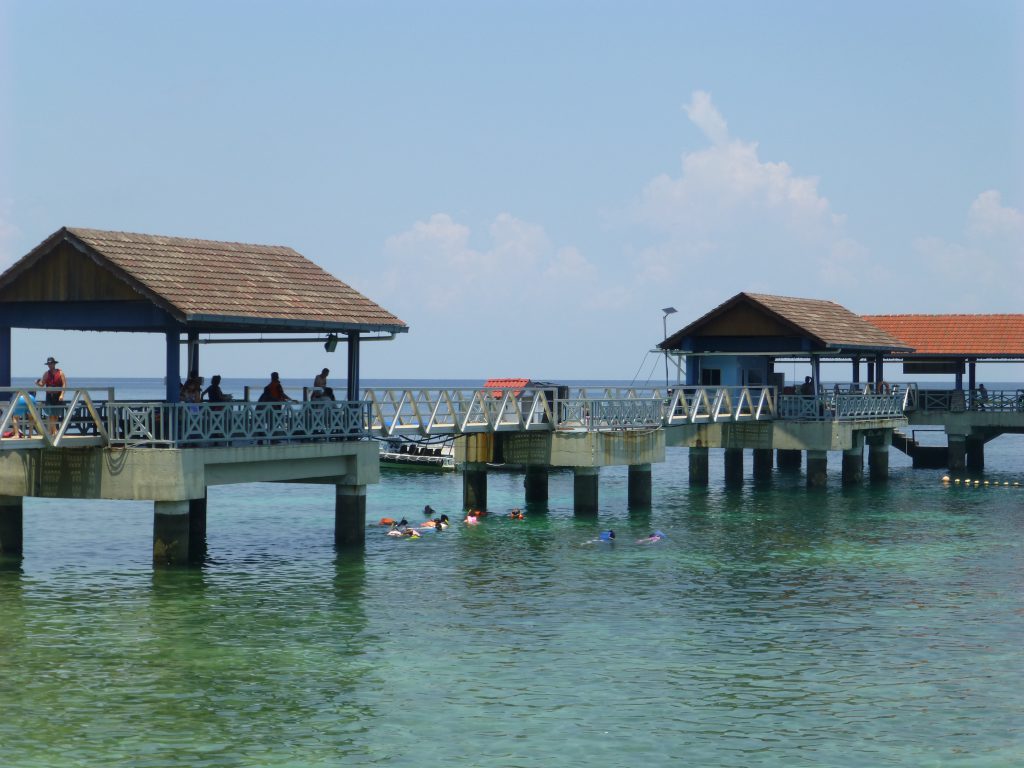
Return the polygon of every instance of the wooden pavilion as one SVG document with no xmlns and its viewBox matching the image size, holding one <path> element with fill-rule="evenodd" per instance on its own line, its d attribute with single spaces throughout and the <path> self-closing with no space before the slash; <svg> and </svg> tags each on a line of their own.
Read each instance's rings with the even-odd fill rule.
<svg viewBox="0 0 1024 768">
<path fill-rule="evenodd" d="M 11 328 L 22 328 L 161 333 L 166 339 L 166 400 L 177 402 L 181 376 L 180 349 L 183 340 L 188 344 L 188 374 L 199 374 L 199 334 L 314 334 L 331 348 L 340 341 L 348 343 L 348 400 L 358 400 L 360 341 L 376 338 L 390 338 L 409 329 L 403 321 L 290 248 L 64 227 L 53 234 L 0 275 L 0 386 L 11 386 Z"/>
<path fill-rule="evenodd" d="M 883 359 L 894 353 L 910 353 L 913 349 L 902 341 L 835 302 L 741 292 L 667 338 L 658 346 L 661 350 L 687 358 L 686 386 L 776 386 L 782 391 L 774 366 L 777 359 L 805 359 L 810 362 L 815 392 L 820 386 L 820 364 L 822 360 L 849 359 L 852 364 L 852 382 L 859 382 L 860 361 L 867 361 L 869 382 L 883 381 Z"/>
<path fill-rule="evenodd" d="M 361 341 L 390 338 L 409 329 L 403 321 L 290 248 L 62 227 L 0 275 L 0 386 L 12 399 L 2 419 L 10 425 L 18 399 L 23 400 L 34 429 L 0 441 L 0 555 L 21 555 L 24 497 L 131 499 L 154 501 L 153 558 L 157 564 L 202 559 L 205 547 L 207 489 L 211 485 L 262 481 L 334 484 L 335 488 L 335 541 L 338 546 L 363 543 L 365 532 L 366 484 L 379 481 L 378 448 L 366 439 L 359 389 L 359 349 Z M 91 401 L 88 391 L 75 388 L 70 402 L 53 409 L 46 424 L 28 392 L 11 387 L 11 328 L 26 328 L 160 333 L 166 344 L 166 402 L 120 403 L 111 394 L 104 404 Z M 182 342 L 188 344 L 188 373 L 198 376 L 200 335 L 250 334 L 267 341 L 295 333 L 309 335 L 299 340 L 322 342 L 330 352 L 340 342 L 348 343 L 347 398 L 290 404 L 249 402 L 178 404 Z"/>
</svg>

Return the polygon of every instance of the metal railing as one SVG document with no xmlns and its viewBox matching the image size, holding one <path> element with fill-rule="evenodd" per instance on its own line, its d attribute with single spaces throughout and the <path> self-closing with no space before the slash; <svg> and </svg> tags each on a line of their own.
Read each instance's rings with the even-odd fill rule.
<svg viewBox="0 0 1024 768">
<path fill-rule="evenodd" d="M 875 393 L 866 389 L 862 390 L 852 384 L 814 395 L 783 394 L 779 398 L 779 419 L 833 421 L 896 418 L 902 418 L 909 404 L 916 401 L 917 389 L 911 386 L 901 390 L 896 389 Z"/>
<path fill-rule="evenodd" d="M 773 387 L 681 387 L 670 391 L 665 414 L 665 424 L 669 426 L 685 424 L 708 423 L 727 421 L 752 421 L 771 420 L 777 417 L 777 396 Z"/>
<path fill-rule="evenodd" d="M 956 413 L 969 411 L 978 412 L 1024 412 L 1024 389 L 994 390 L 983 392 L 979 389 L 971 390 L 952 389 L 946 390 L 921 389 L 919 393 L 919 399 L 915 410 L 930 412 L 951 412 Z"/>
<path fill-rule="evenodd" d="M 0 443 L 20 445 L 40 445 L 47 446 L 105 444 L 109 436 L 103 414 L 102 400 L 95 400 L 90 393 L 104 393 L 108 399 L 113 397 L 113 388 L 80 388 L 63 390 L 59 388 L 24 388 L 0 387 Z M 46 393 L 63 394 L 63 399 L 58 402 L 46 403 Z M 36 401 L 36 392 L 43 392 L 43 401 Z"/>
<path fill-rule="evenodd" d="M 766 420 L 776 417 L 774 389 L 769 387 L 683 387 L 666 389 L 641 387 L 600 387 L 564 388 L 561 397 L 556 387 L 500 389 L 419 388 L 411 389 L 364 389 L 364 400 L 370 407 L 369 432 L 382 437 L 416 434 L 425 437 L 441 434 L 466 434 L 479 432 L 580 430 L 595 431 L 657 428 L 661 426 L 723 421 Z"/>
<path fill-rule="evenodd" d="M 284 442 L 289 443 L 362 438 L 364 434 L 364 405 L 358 402 L 315 400 L 307 402 L 255 403 L 245 401 L 213 403 L 110 402 L 106 404 L 110 445 L 139 446 L 237 445 L 251 443 Z"/>
<path fill-rule="evenodd" d="M 86 389 L 66 390 L 67 402 L 56 408 L 34 403 L 32 390 L 0 388 L 0 441 L 32 439 L 47 445 L 98 443 L 123 446 L 237 445 L 258 442 L 291 442 L 411 436 L 425 437 L 493 432 L 576 430 L 599 431 L 646 429 L 691 424 L 776 420 L 843 420 L 903 417 L 905 410 L 936 405 L 935 394 L 910 386 L 903 390 L 874 394 L 846 387 L 813 396 L 778 394 L 774 387 L 683 386 L 670 388 L 646 387 L 546 387 L 512 389 L 444 388 L 365 388 L 361 402 L 338 402 L 320 399 L 305 402 L 257 403 L 246 401 L 201 404 L 115 401 L 113 389 L 102 389 L 107 401 L 93 400 Z M 1010 400 L 1006 393 L 990 393 L 991 407 L 1006 407 Z"/>
<path fill-rule="evenodd" d="M 368 414 L 363 403 L 317 400 L 305 402 L 259 403 L 240 401 L 216 403 L 117 402 L 112 388 L 64 389 L 65 400 L 57 405 L 36 402 L 34 389 L 0 388 L 0 443 L 8 447 L 66 447 L 92 445 L 137 446 L 235 445 L 258 442 L 305 442 L 364 438 Z M 94 399 L 89 393 L 99 391 L 106 395 L 106 400 Z"/>
</svg>

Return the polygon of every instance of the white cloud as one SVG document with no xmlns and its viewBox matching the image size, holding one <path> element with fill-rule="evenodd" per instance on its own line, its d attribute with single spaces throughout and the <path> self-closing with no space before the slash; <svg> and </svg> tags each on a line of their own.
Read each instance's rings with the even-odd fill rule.
<svg viewBox="0 0 1024 768">
<path fill-rule="evenodd" d="M 921 273 L 932 276 L 937 285 L 947 287 L 949 311 L 974 312 L 1020 312 L 1020 286 L 1024 280 L 1024 213 L 1014 208 L 1003 205 L 999 191 L 989 190 L 978 195 L 968 208 L 963 242 L 954 242 L 931 236 L 917 238 L 913 244 L 916 256 L 915 265 Z"/>
<path fill-rule="evenodd" d="M 1000 192 L 993 190 L 989 190 L 980 194 L 973 202 L 970 207 L 968 217 L 968 232 L 974 236 L 987 237 L 998 237 L 1021 238 L 1024 234 L 1024 214 L 1020 211 L 1002 205 Z"/>
<path fill-rule="evenodd" d="M 646 184 L 634 209 L 635 219 L 662 239 L 638 251 L 637 262 L 640 284 L 670 286 L 677 291 L 685 290 L 697 273 L 718 272 L 731 288 L 742 290 L 756 284 L 762 290 L 809 295 L 833 295 L 838 284 L 848 288 L 859 283 L 869 253 L 845 232 L 845 217 L 835 212 L 826 197 L 821 194 L 817 177 L 797 174 L 787 162 L 762 160 L 757 143 L 731 137 L 727 123 L 706 92 L 695 91 L 684 111 L 710 142 L 709 146 L 682 155 L 679 175 L 661 174 Z"/>
<path fill-rule="evenodd" d="M 518 305 L 543 306 L 545 301 L 568 285 L 590 282 L 595 278 L 595 269 L 574 246 L 554 247 L 542 226 L 519 219 L 508 213 L 501 213 L 488 225 L 486 243 L 473 246 L 474 232 L 447 213 L 438 213 L 414 224 L 409 230 L 387 238 L 383 251 L 384 284 L 379 288 L 381 295 L 401 296 L 404 286 L 414 291 L 418 301 L 430 309 L 440 309 L 453 303 L 494 306 L 497 301 L 508 300 Z"/>
<path fill-rule="evenodd" d="M 692 94 L 690 103 L 684 107 L 690 120 L 715 144 L 723 144 L 729 141 L 727 123 L 714 105 L 712 104 L 710 94 L 699 90 Z"/>
</svg>

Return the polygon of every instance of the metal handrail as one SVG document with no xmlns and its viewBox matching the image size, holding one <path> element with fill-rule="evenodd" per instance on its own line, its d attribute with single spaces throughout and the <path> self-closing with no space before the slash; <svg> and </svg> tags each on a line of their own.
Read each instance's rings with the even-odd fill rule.
<svg viewBox="0 0 1024 768">
<path fill-rule="evenodd" d="M 366 430 L 382 437 L 416 434 L 425 437 L 441 434 L 463 434 L 479 432 L 522 431 L 649 429 L 661 426 L 724 421 L 766 420 L 776 417 L 776 395 L 773 387 L 680 387 L 668 389 L 639 387 L 600 387 L 564 388 L 560 397 L 557 388 L 545 387 L 512 389 L 462 389 L 458 388 L 366 389 L 363 396 L 370 408 L 371 418 Z"/>
<path fill-rule="evenodd" d="M 363 438 L 367 416 L 364 403 L 318 399 L 305 402 L 298 401 L 266 403 L 242 401 L 190 403 L 110 402 L 107 407 L 111 445 L 144 446 L 234 445 L 265 442 L 290 443 Z"/>
<path fill-rule="evenodd" d="M 69 388 L 47 387 L 28 388 L 0 387 L 0 443 L 10 445 L 59 447 L 73 444 L 77 446 L 105 443 L 109 436 L 103 413 L 102 401 L 95 401 L 89 392 L 102 392 L 112 399 L 114 390 L 108 387 Z M 62 399 L 56 403 L 45 403 L 47 393 L 60 393 Z M 44 403 L 36 400 L 36 392 L 44 393 Z"/>
<path fill-rule="evenodd" d="M 977 412 L 1024 412 L 1024 388 L 1012 389 L 990 390 L 983 394 L 980 389 L 920 389 L 917 394 L 918 399 L 912 409 L 928 412 L 952 412 L 956 413 L 968 411 Z"/>
</svg>

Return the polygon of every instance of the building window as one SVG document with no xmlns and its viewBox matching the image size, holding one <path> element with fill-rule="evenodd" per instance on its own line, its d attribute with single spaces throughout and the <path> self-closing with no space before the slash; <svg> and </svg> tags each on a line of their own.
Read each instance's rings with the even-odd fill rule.
<svg viewBox="0 0 1024 768">
<path fill-rule="evenodd" d="M 721 369 L 713 368 L 701 368 L 701 378 L 700 382 L 701 386 L 721 386 Z"/>
</svg>

